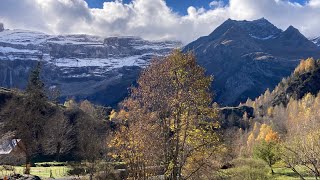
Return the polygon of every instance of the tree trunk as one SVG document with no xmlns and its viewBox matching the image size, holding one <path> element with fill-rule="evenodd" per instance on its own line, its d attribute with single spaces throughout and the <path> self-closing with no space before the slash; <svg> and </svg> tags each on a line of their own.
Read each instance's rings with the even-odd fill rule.
<svg viewBox="0 0 320 180">
<path fill-rule="evenodd" d="M 318 180 L 319 175 L 320 175 L 317 165 L 314 163 L 312 163 L 313 166 L 315 170 L 315 179 Z"/>
<path fill-rule="evenodd" d="M 301 180 L 305 180 L 305 178 L 293 167 L 291 167 L 292 171 L 294 172 L 299 176 Z"/>
<path fill-rule="evenodd" d="M 61 143 L 59 143 L 57 144 L 56 155 L 56 161 L 59 162 L 60 160 L 60 155 L 61 147 Z"/>
<path fill-rule="evenodd" d="M 25 169 L 24 174 L 30 174 L 31 159 L 31 158 L 26 152 L 26 156 Z"/>
</svg>

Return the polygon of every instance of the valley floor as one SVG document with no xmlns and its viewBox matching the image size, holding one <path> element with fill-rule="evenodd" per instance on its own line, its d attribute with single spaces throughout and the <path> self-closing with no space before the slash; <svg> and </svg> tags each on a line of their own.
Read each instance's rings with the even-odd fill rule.
<svg viewBox="0 0 320 180">
<path fill-rule="evenodd" d="M 50 167 L 32 167 L 31 170 L 31 175 L 38 176 L 42 179 L 55 179 L 63 180 L 76 179 L 88 179 L 85 177 L 79 177 L 69 176 L 67 171 L 71 170 L 71 167 L 67 166 L 52 166 Z M 300 179 L 298 175 L 288 168 L 284 167 L 282 164 L 279 164 L 275 165 L 274 170 L 275 174 L 270 176 L 270 172 L 266 172 L 267 174 L 268 179 L 283 180 L 298 180 Z M 23 171 L 24 167 L 22 166 L 14 166 L 14 170 L 8 170 L 0 169 L 0 179 L 6 176 L 12 175 L 13 173 L 22 174 L 23 174 Z M 240 169 L 242 168 L 229 168 L 231 169 L 221 171 L 222 174 L 226 173 L 227 174 L 232 171 L 241 173 L 254 174 L 258 172 L 262 172 L 264 170 L 252 168 L 250 172 L 245 172 Z M 304 176 L 306 180 L 310 180 L 315 179 L 312 175 L 310 175 L 306 169 L 302 167 L 298 167 L 297 170 Z M 242 180 L 246 180 L 251 176 L 251 180 L 254 177 L 250 175 L 246 175 Z M 237 179 L 243 176 L 240 173 L 238 177 L 233 176 L 233 178 Z M 51 173 L 51 178 L 50 177 L 50 171 Z"/>
</svg>

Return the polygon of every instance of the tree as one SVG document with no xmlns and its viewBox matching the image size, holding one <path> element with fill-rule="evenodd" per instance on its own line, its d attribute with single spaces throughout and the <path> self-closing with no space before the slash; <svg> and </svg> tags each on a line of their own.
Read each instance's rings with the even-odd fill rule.
<svg viewBox="0 0 320 180">
<path fill-rule="evenodd" d="M 74 99 L 70 99 L 64 102 L 64 106 L 68 109 L 77 109 L 78 107 L 78 105 Z"/>
<path fill-rule="evenodd" d="M 41 79 L 41 75 L 40 77 L 41 71 L 41 66 L 42 68 L 41 62 L 38 62 L 36 65 L 36 66 L 31 72 L 29 76 L 29 79 L 26 90 L 27 94 L 36 96 L 41 99 L 47 99 L 46 94 L 45 96 L 44 84 Z"/>
<path fill-rule="evenodd" d="M 287 121 L 286 125 L 287 129 L 287 138 L 285 143 L 283 143 L 283 148 L 286 152 L 283 152 L 283 159 L 292 170 L 298 174 L 300 174 L 295 168 L 295 166 L 300 165 L 304 166 L 313 173 L 316 179 L 318 179 L 320 175 L 319 164 L 320 160 L 319 156 L 320 152 L 320 143 L 317 141 L 320 137 L 320 133 L 319 129 L 320 125 L 319 118 L 319 94 L 316 98 L 312 94 L 308 93 L 299 101 L 291 99 L 289 102 L 287 109 L 288 113 Z"/>
<path fill-rule="evenodd" d="M 317 65 L 317 63 L 313 58 L 309 58 L 305 60 L 301 60 L 301 61 L 297 68 L 295 69 L 294 74 L 301 74 L 307 72 L 309 72 L 315 69 Z"/>
<path fill-rule="evenodd" d="M 45 125 L 44 129 L 47 131 L 44 134 L 43 140 L 42 144 L 46 154 L 53 154 L 55 155 L 55 159 L 59 162 L 61 154 L 69 152 L 74 146 L 74 140 L 72 139 L 72 135 L 74 135 L 73 128 L 66 118 L 63 113 L 60 109 L 57 109 L 57 112 L 49 119 Z"/>
<path fill-rule="evenodd" d="M 127 100 L 122 103 L 122 108 L 128 115 L 124 116 L 126 119 L 119 118 L 120 129 L 115 135 L 113 146 L 116 149 L 115 154 L 128 163 L 129 167 L 136 172 L 133 176 L 141 179 L 145 178 L 145 170 L 149 167 L 162 167 L 167 179 L 189 178 L 199 175 L 196 173 L 209 163 L 208 161 L 218 149 L 218 137 L 215 130 L 218 126 L 215 120 L 217 115 L 217 111 L 209 105 L 212 103 L 212 96 L 209 89 L 212 81 L 212 77 L 205 76 L 205 70 L 196 64 L 196 59 L 192 53 L 183 54 L 181 51 L 177 50 L 166 58 L 154 60 L 149 67 L 144 70 L 138 81 L 138 86 L 132 89 L 131 95 Z"/>
<path fill-rule="evenodd" d="M 319 130 L 315 130 L 307 133 L 302 136 L 296 136 L 286 142 L 284 145 L 283 159 L 292 170 L 297 173 L 300 174 L 295 168 L 295 166 L 300 165 L 301 165 L 305 166 L 308 170 L 314 174 L 315 179 L 318 179 L 320 175 L 320 168 L 319 170 L 320 163 L 320 159 L 319 155 L 320 151 L 320 144 L 319 140 L 320 136 L 320 132 Z"/>
<path fill-rule="evenodd" d="M 97 108 L 92 104 L 86 100 L 80 103 L 78 107 L 77 103 L 73 100 L 66 102 L 65 104 L 69 110 L 73 110 L 78 112 L 76 120 L 74 127 L 76 130 L 75 135 L 76 133 L 76 147 L 79 158 L 85 161 L 84 165 L 88 168 L 89 177 L 92 179 L 97 169 L 98 160 L 102 159 L 105 152 L 106 129 L 106 126 L 104 125 L 102 120 L 105 118 L 103 108 Z"/>
<path fill-rule="evenodd" d="M 88 115 L 81 113 L 79 119 L 78 119 L 76 124 L 77 134 L 77 145 L 78 153 L 80 156 L 80 158 L 84 160 L 90 176 L 90 179 L 92 180 L 94 174 L 96 169 L 97 160 L 101 159 L 103 157 L 105 142 L 104 140 L 105 136 L 100 136 L 99 132 L 102 126 L 102 122 L 100 122 L 96 119 L 94 119 Z"/>
<path fill-rule="evenodd" d="M 48 98 L 49 100 L 57 105 L 58 105 L 60 96 L 61 94 L 60 89 L 56 86 L 52 86 L 50 87 L 49 87 L 48 91 L 47 95 L 48 93 Z"/>
<path fill-rule="evenodd" d="M 267 163 L 271 170 L 271 173 L 274 174 L 274 172 L 272 166 L 273 165 L 280 159 L 279 152 L 279 147 L 277 142 L 272 140 L 266 141 L 267 140 L 262 140 L 259 144 L 255 146 L 253 152 L 254 152 L 254 156 L 260 159 L 261 159 Z"/>
<path fill-rule="evenodd" d="M 4 107 L 1 113 L 4 123 L 4 128 L 8 131 L 14 132 L 14 139 L 19 139 L 23 142 L 24 146 L 21 148 L 25 154 L 26 160 L 26 168 L 25 173 L 28 174 L 30 173 L 30 164 L 32 159 L 35 155 L 41 151 L 41 144 L 40 142 L 44 132 L 43 128 L 46 121 L 51 115 L 54 109 L 47 102 L 47 98 L 45 94 L 44 85 L 40 78 L 41 66 L 40 61 L 36 66 L 31 72 L 25 94 L 21 95 L 18 95 L 11 99 L 9 103 Z"/>
</svg>

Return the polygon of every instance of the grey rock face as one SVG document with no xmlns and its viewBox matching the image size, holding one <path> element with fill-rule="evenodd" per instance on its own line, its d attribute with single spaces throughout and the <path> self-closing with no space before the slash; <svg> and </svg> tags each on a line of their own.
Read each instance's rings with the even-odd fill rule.
<svg viewBox="0 0 320 180">
<path fill-rule="evenodd" d="M 61 35 L 55 36 L 42 33 L 22 30 L 5 30 L 0 33 L 0 86 L 13 88 L 25 88 L 29 72 L 40 59 L 43 63 L 43 77 L 50 88 L 56 86 L 61 89 L 62 95 L 62 99 L 73 97 L 77 99 L 87 99 L 99 104 L 110 105 L 114 105 L 127 95 L 128 89 L 137 78 L 141 69 L 147 65 L 153 57 L 162 56 L 170 53 L 172 49 L 182 46 L 179 42 L 171 41 L 148 41 L 135 37 L 116 37 L 104 38 L 96 36 L 82 35 Z"/>
<path fill-rule="evenodd" d="M 254 116 L 254 108 L 247 106 L 240 106 L 236 107 L 227 107 L 221 108 L 219 109 L 220 113 L 219 119 L 221 120 L 220 122 L 221 128 L 225 129 L 236 126 L 236 127 L 244 129 L 248 128 L 249 127 L 245 125 L 244 121 L 241 122 L 241 121 L 246 113 L 246 115 L 247 118 L 253 118 Z"/>
<path fill-rule="evenodd" d="M 268 39 L 273 38 L 279 36 L 282 32 L 282 30 L 277 28 L 277 27 L 272 24 L 267 20 L 264 18 L 262 18 L 257 20 L 251 21 L 240 21 L 236 22 L 241 28 L 248 32 L 251 37 L 258 39 Z"/>
<path fill-rule="evenodd" d="M 265 91 L 267 88 L 272 89 L 280 82 L 283 77 L 289 76 L 301 59 L 311 57 L 319 58 L 320 54 L 320 48 L 303 36 L 298 30 L 291 26 L 285 31 L 280 30 L 265 19 L 261 19 L 253 21 L 237 21 L 229 19 L 207 36 L 201 37 L 197 40 L 184 47 L 184 51 L 193 50 L 197 58 L 199 64 L 206 68 L 208 74 L 214 75 L 213 89 L 216 94 L 216 101 L 225 105 L 237 105 L 241 102 L 245 102 L 247 98 L 255 98 Z"/>
<path fill-rule="evenodd" d="M 0 32 L 4 30 L 4 26 L 3 23 L 0 23 Z"/>
</svg>

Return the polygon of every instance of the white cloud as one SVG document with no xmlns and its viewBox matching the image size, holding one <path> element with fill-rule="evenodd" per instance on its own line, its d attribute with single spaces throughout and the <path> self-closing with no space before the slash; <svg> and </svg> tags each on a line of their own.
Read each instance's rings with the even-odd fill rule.
<svg viewBox="0 0 320 180">
<path fill-rule="evenodd" d="M 311 0 L 304 4 L 292 3 L 286 0 L 230 0 L 229 4 L 225 4 L 219 0 L 215 0 L 210 3 L 211 9 L 206 10 L 202 8 L 189 7 L 187 10 L 188 14 L 183 16 L 179 15 L 167 6 L 164 0 L 133 0 L 132 3 L 126 4 L 119 0 L 112 2 L 105 2 L 102 9 L 89 8 L 87 3 L 83 0 L 0 0 L 0 22 L 3 22 L 7 28 L 20 28 L 41 31 L 58 34 L 83 33 L 93 34 L 102 36 L 125 35 L 129 35 L 140 36 L 147 39 L 172 39 L 181 40 L 186 43 L 191 41 L 201 36 L 208 34 L 225 20 L 229 18 L 241 20 L 244 19 L 250 20 L 264 17 L 269 20 L 277 26 L 284 29 L 291 25 L 295 26 L 308 36 L 315 36 L 320 35 L 319 21 L 320 17 L 320 0 Z"/>
<path fill-rule="evenodd" d="M 225 2 L 221 0 L 215 0 L 209 3 L 210 8 L 211 7 L 216 8 L 222 7 L 226 4 L 223 3 Z"/>
<path fill-rule="evenodd" d="M 315 8 L 320 8 L 320 0 L 311 0 L 309 3 L 309 5 Z"/>
</svg>

